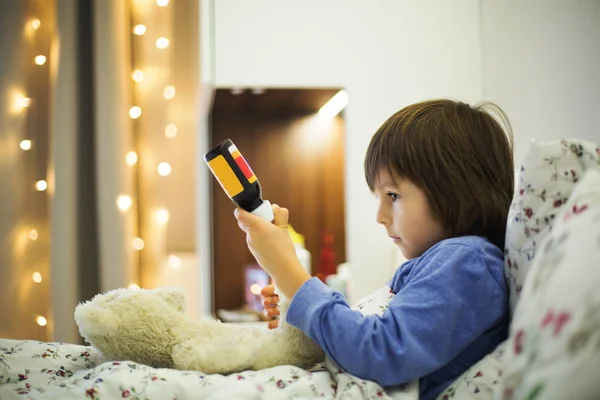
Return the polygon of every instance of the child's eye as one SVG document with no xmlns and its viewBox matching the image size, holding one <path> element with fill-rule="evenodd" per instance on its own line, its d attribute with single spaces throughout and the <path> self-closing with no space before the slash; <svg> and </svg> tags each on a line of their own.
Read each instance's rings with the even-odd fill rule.
<svg viewBox="0 0 600 400">
<path fill-rule="evenodd" d="M 399 197 L 399 195 L 395 193 L 391 192 L 387 192 L 386 195 L 390 198 L 392 202 L 395 202 Z"/>
</svg>

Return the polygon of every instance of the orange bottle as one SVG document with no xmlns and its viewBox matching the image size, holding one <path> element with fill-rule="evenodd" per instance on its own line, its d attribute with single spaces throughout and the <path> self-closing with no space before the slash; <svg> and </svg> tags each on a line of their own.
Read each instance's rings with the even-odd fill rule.
<svg viewBox="0 0 600 400">
<path fill-rule="evenodd" d="M 274 221 L 274 215 L 270 201 L 262 199 L 262 190 L 259 182 L 256 176 L 240 152 L 235 145 L 230 139 L 226 139 L 213 149 L 204 155 L 204 159 L 213 174 L 232 202 L 241 208 L 262 218 L 270 222 Z"/>
</svg>

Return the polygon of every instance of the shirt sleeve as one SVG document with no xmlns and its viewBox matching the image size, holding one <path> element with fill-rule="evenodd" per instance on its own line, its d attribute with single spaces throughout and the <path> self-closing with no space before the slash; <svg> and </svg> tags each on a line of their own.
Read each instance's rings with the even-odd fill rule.
<svg viewBox="0 0 600 400">
<path fill-rule="evenodd" d="M 291 301 L 286 320 L 303 331 L 322 347 L 328 356 L 346 371 L 358 377 L 376 382 L 383 386 L 394 386 L 417 379 L 437 370 L 449 362 L 485 331 L 494 325 L 501 322 L 506 306 L 505 288 L 488 269 L 483 255 L 470 247 L 457 244 L 444 247 L 427 258 L 419 261 L 420 265 L 398 293 L 389 303 L 389 307 L 382 316 L 377 315 L 363 316 L 360 312 L 351 309 L 340 294 L 332 290 L 316 278 L 312 278 L 301 287 Z"/>
</svg>

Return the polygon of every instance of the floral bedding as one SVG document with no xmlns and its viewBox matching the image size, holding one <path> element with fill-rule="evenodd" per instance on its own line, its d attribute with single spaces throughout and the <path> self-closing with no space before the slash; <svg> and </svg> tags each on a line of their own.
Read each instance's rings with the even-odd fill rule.
<svg viewBox="0 0 600 400">
<path fill-rule="evenodd" d="M 545 238 L 551 231 L 557 215 L 562 212 L 572 192 L 587 170 L 600 168 L 600 148 L 597 144 L 577 139 L 565 139 L 552 142 L 532 141 L 519 172 L 518 185 L 508 216 L 505 256 L 505 273 L 510 291 L 511 316 L 519 301 L 524 284 L 533 263 L 536 251 Z"/>
<path fill-rule="evenodd" d="M 322 364 L 308 371 L 289 366 L 283 366 L 257 371 L 247 371 L 227 376 L 219 375 L 209 375 L 196 371 L 181 371 L 169 369 L 157 369 L 131 362 L 114 362 L 106 360 L 91 347 L 59 343 L 47 343 L 34 341 L 0 340 L 0 399 L 115 399 L 120 398 L 143 399 L 183 399 L 194 398 L 213 399 L 324 398 L 347 399 L 393 399 L 377 384 L 362 380 Z"/>
<path fill-rule="evenodd" d="M 209 375 L 196 371 L 182 371 L 171 369 L 158 369 L 131 362 L 116 362 L 106 359 L 92 347 L 60 343 L 0 339 L 0 400 L 19 399 L 90 399 L 94 400 L 121 399 L 292 399 L 385 399 L 418 400 L 418 381 L 393 390 L 385 390 L 376 383 L 363 380 L 342 371 L 330 361 L 319 364 L 308 371 L 287 365 L 256 371 L 247 371 L 226 376 L 217 374 Z M 391 296 L 389 287 L 384 287 L 359 303 L 355 308 L 364 313 L 383 313 Z"/>
<path fill-rule="evenodd" d="M 522 297 L 515 311 L 510 337 L 501 361 L 503 371 L 497 390 L 497 400 L 542 400 L 560 400 L 564 399 L 593 400 L 600 398 L 600 293 L 600 270 L 599 266 L 600 252 L 600 168 L 587 170 L 574 190 L 562 211 L 556 215 L 554 226 L 547 236 L 538 246 L 537 253 L 522 292 Z"/>
</svg>

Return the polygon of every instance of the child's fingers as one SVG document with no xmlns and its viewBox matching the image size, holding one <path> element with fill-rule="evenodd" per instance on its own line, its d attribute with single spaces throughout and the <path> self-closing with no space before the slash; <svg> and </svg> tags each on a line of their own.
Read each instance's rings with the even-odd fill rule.
<svg viewBox="0 0 600 400">
<path fill-rule="evenodd" d="M 274 285 L 267 285 L 261 289 L 261 296 L 264 297 L 272 296 L 276 295 Z"/>
<path fill-rule="evenodd" d="M 276 307 L 269 307 L 265 309 L 265 315 L 269 317 L 273 317 L 281 315 L 280 314 L 280 312 L 278 308 Z"/>
<path fill-rule="evenodd" d="M 265 297 L 263 303 L 265 307 L 273 307 L 278 305 L 279 301 L 279 297 L 275 295 L 276 296 L 271 296 Z"/>
<path fill-rule="evenodd" d="M 268 329 L 276 329 L 278 326 L 278 322 L 280 321 L 276 320 L 272 320 L 274 321 L 269 321 L 268 324 Z"/>
</svg>

